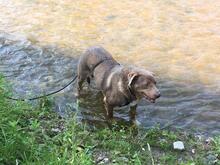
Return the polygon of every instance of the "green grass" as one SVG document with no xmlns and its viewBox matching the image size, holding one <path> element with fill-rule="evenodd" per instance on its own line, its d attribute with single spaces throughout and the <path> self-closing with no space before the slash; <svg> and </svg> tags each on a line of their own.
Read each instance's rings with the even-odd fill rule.
<svg viewBox="0 0 220 165">
<path fill-rule="evenodd" d="M 167 130 L 161 130 L 157 128 L 146 130 L 131 127 L 129 128 L 124 128 L 117 125 L 110 130 L 109 128 L 91 130 L 85 124 L 77 123 L 74 116 L 67 119 L 59 117 L 56 113 L 51 110 L 52 101 L 45 98 L 41 100 L 36 107 L 24 102 L 16 102 L 5 99 L 5 96 L 10 94 L 9 88 L 5 86 L 4 78 L 0 78 L 0 164 L 8 165 L 15 164 L 37 164 L 42 165 L 71 164 L 75 165 L 79 164 L 87 165 L 100 163 L 105 161 L 109 164 L 147 164 L 152 164 L 169 165 L 181 164 L 196 165 L 218 164 L 220 152 L 220 138 L 216 136 L 210 144 L 205 144 L 204 140 L 200 140 L 189 134 L 182 132 L 174 132 Z M 180 140 L 184 142 L 186 149 L 185 151 L 177 151 L 173 150 L 172 143 L 177 140 Z M 195 154 L 190 153 L 195 148 Z"/>
</svg>

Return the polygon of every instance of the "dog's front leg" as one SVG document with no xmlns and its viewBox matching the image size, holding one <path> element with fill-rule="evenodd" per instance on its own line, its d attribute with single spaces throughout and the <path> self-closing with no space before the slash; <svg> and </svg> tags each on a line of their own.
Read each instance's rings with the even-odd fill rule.
<svg viewBox="0 0 220 165">
<path fill-rule="evenodd" d="M 104 103 L 107 116 L 107 118 L 111 120 L 112 118 L 113 120 L 113 107 L 107 103 L 106 96 L 104 96 L 104 100 L 103 98 Z"/>
<path fill-rule="evenodd" d="M 140 125 L 140 123 L 137 119 L 136 121 L 136 114 L 137 104 L 133 105 L 132 106 L 131 104 L 129 113 L 130 119 L 130 120 L 133 124 L 138 125 Z"/>
<path fill-rule="evenodd" d="M 136 120 L 136 112 L 137 104 L 133 105 L 132 106 L 131 104 L 129 113 L 130 119 L 132 122 Z"/>
</svg>

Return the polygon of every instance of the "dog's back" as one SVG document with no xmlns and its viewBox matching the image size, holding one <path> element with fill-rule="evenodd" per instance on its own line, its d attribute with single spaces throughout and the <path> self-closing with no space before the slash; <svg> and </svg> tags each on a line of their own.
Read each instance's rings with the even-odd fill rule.
<svg viewBox="0 0 220 165">
<path fill-rule="evenodd" d="M 113 58 L 112 55 L 103 48 L 99 46 L 95 46 L 90 48 L 81 56 L 78 66 L 78 67 L 82 66 L 87 67 L 90 71 L 94 71 L 95 68 L 99 66 L 98 65 L 105 61 L 110 61 L 108 62 L 112 61 L 113 63 L 113 61 L 117 63 Z"/>
<path fill-rule="evenodd" d="M 110 73 L 111 69 L 117 65 L 119 65 L 109 52 L 108 52 L 103 48 L 99 46 L 95 46 L 88 49 L 81 57 L 78 64 L 78 73 L 79 79 L 83 81 L 88 77 L 94 77 L 94 79 L 96 83 L 97 89 L 98 87 L 101 91 L 103 88 L 105 83 L 104 81 L 106 80 Z"/>
</svg>

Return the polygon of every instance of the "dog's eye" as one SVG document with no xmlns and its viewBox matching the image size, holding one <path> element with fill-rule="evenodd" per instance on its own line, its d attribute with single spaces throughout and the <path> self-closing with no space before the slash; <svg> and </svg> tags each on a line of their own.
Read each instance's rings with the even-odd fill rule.
<svg viewBox="0 0 220 165">
<path fill-rule="evenodd" d="M 146 82 L 145 85 L 146 86 L 148 87 L 149 86 L 149 82 Z"/>
</svg>

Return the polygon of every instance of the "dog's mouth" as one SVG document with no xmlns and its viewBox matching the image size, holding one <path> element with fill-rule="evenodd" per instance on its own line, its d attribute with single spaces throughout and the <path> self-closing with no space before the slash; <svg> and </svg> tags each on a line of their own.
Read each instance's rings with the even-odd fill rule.
<svg viewBox="0 0 220 165">
<path fill-rule="evenodd" d="M 155 103 L 156 99 L 154 98 L 149 97 L 148 95 L 144 94 L 145 99 L 149 100 L 151 103 Z"/>
</svg>

